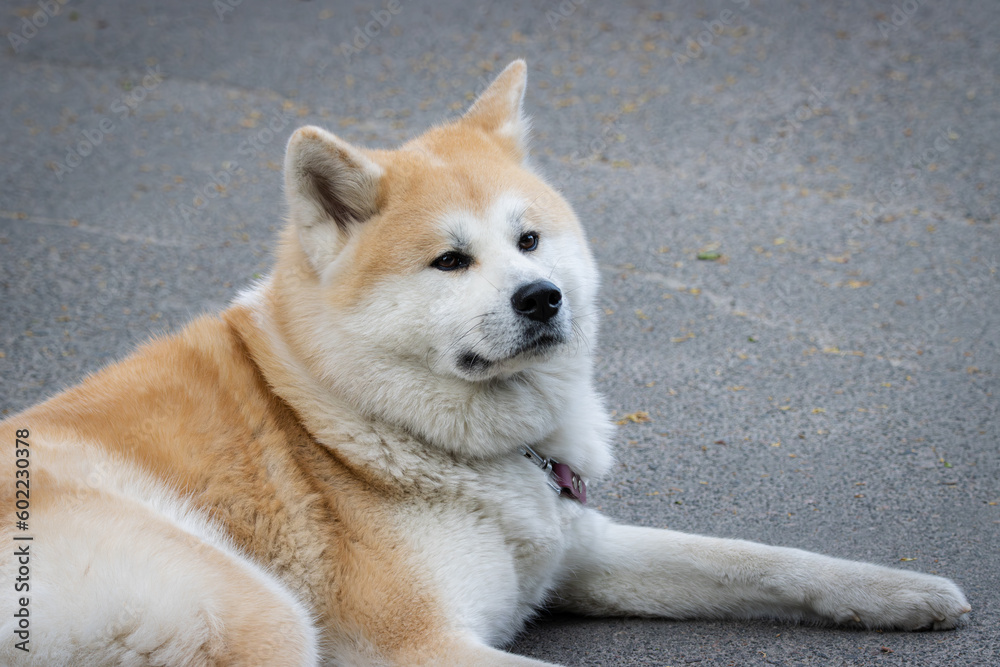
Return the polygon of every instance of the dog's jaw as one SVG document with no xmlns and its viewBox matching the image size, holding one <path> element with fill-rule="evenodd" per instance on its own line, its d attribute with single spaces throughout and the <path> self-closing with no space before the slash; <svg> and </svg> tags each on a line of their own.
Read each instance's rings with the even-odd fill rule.
<svg viewBox="0 0 1000 667">
<path fill-rule="evenodd" d="M 561 321 L 554 326 L 527 327 L 512 340 L 507 342 L 498 350 L 494 349 L 488 353 L 471 348 L 461 349 L 454 357 L 455 372 L 461 378 L 473 382 L 490 381 L 508 379 L 522 372 L 542 365 L 559 355 L 568 353 L 568 346 L 580 343 L 572 340 L 566 330 L 568 326 Z"/>
</svg>

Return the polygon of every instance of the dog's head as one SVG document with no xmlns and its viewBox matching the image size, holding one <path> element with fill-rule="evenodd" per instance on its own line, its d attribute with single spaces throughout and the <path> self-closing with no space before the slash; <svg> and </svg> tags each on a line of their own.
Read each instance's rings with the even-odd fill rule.
<svg viewBox="0 0 1000 667">
<path fill-rule="evenodd" d="M 527 66 L 519 60 L 507 67 L 459 120 L 435 127 L 395 151 L 358 148 L 321 129 L 304 126 L 291 137 L 284 165 L 290 217 L 275 278 L 276 293 L 284 309 L 284 336 L 311 372 L 369 414 L 387 417 L 435 441 L 468 439 L 477 427 L 462 426 L 462 421 L 487 419 L 500 432 L 515 410 L 536 424 L 512 434 L 518 442 L 537 440 L 552 424 L 566 392 L 559 382 L 589 383 L 591 343 L 596 329 L 594 308 L 597 274 L 579 223 L 568 204 L 527 165 L 527 122 L 522 112 Z M 439 429 L 429 425 L 440 414 L 451 414 Z"/>
</svg>

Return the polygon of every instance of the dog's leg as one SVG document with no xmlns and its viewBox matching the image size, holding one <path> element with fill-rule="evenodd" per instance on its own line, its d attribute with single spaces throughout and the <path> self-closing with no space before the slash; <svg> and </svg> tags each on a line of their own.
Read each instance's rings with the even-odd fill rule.
<svg viewBox="0 0 1000 667">
<path fill-rule="evenodd" d="M 567 559 L 563 583 L 554 591 L 557 605 L 578 613 L 648 615 L 675 618 L 766 617 L 794 620 L 807 619 L 846 624 L 859 624 L 867 628 L 920 629 L 949 629 L 971 608 L 955 583 L 940 577 L 828 557 L 795 549 L 773 547 L 746 541 L 705 537 L 664 530 L 616 525 L 594 512 L 582 520 L 577 544 Z"/>
<path fill-rule="evenodd" d="M 156 499 L 143 502 L 89 490 L 75 496 L 64 496 L 32 514 L 33 541 L 12 542 L 10 534 L 2 535 L 6 544 L 15 544 L 25 549 L 30 591 L 21 594 L 30 613 L 30 641 L 25 652 L 15 646 L 16 619 L 10 612 L 0 622 L 0 665 L 182 665 L 186 667 L 315 666 L 318 660 L 316 632 L 309 614 L 277 580 L 216 539 L 202 518 L 179 511 L 159 512 Z M 4 557 L 0 562 L 3 581 L 14 581 L 16 562 Z M 13 605 L 7 590 L 0 598 L 0 608 L 10 611 Z"/>
</svg>

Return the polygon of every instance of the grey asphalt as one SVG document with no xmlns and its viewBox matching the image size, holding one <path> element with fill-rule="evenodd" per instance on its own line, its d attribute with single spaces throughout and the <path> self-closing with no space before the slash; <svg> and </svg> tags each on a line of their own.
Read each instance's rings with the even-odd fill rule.
<svg viewBox="0 0 1000 667">
<path fill-rule="evenodd" d="M 598 381 L 617 420 L 644 411 L 650 420 L 619 425 L 614 476 L 590 490 L 595 505 L 622 521 L 791 546 L 951 577 L 962 586 L 975 610 L 956 632 L 884 633 L 754 622 L 701 622 L 543 617 L 514 644 L 514 652 L 574 665 L 1000 665 L 1000 431 L 998 421 L 1000 150 L 1000 3 L 961 1 L 619 3 L 429 2 L 370 3 L 104 0 L 26 1 L 2 4 L 0 66 L 0 406 L 7 416 L 75 382 L 154 334 L 176 330 L 197 313 L 218 310 L 269 264 L 275 232 L 282 224 L 280 167 L 284 143 L 297 124 L 320 124 L 353 142 L 389 147 L 460 111 L 495 73 L 516 56 L 529 61 L 527 108 L 534 121 L 533 160 L 578 208 L 604 274 Z"/>
</svg>

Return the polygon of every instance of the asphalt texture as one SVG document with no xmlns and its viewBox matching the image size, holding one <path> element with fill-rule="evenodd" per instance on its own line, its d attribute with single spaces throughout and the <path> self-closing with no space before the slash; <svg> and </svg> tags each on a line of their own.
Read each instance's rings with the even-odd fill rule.
<svg viewBox="0 0 1000 667">
<path fill-rule="evenodd" d="M 502 67 L 518 56 L 530 64 L 526 108 L 534 124 L 533 161 L 575 206 L 592 241 L 603 275 L 599 384 L 619 421 L 614 475 L 591 489 L 592 503 L 620 521 L 784 545 L 951 577 L 962 586 L 975 610 L 955 632 L 909 634 L 808 627 L 762 621 L 699 622 L 542 616 L 510 649 L 568 665 L 1000 665 L 1000 466 L 998 411 L 1000 153 L 1000 3 L 934 0 L 768 3 L 757 0 L 661 3 L 373 1 L 369 3 L 111 0 L 23 1 L 2 5 L 0 67 L 0 405 L 7 416 L 76 382 L 155 334 L 177 330 L 198 313 L 219 310 L 270 263 L 275 233 L 283 224 L 280 168 L 285 141 L 298 124 L 319 124 L 360 145 L 392 146 L 461 111 Z"/>
</svg>

